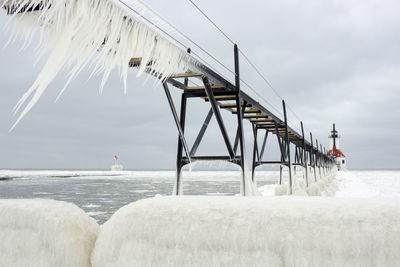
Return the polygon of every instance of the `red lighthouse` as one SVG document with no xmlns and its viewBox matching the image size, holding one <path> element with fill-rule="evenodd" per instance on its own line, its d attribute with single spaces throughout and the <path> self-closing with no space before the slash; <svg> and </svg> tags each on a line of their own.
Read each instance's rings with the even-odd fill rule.
<svg viewBox="0 0 400 267">
<path fill-rule="evenodd" d="M 334 157 L 336 161 L 336 163 L 338 170 L 346 170 L 346 158 L 345 156 L 340 149 L 340 145 L 339 141 L 340 135 L 339 137 L 338 133 L 335 128 L 335 124 L 333 124 L 333 130 L 331 131 L 331 135 L 329 136 L 330 140 L 330 149 L 328 152 L 328 156 Z"/>
</svg>

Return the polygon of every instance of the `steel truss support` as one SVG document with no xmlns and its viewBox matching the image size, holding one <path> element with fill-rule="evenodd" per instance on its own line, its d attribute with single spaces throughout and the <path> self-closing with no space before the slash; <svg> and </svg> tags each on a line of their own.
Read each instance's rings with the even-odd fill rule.
<svg viewBox="0 0 400 267">
<path fill-rule="evenodd" d="M 246 190 L 249 190 L 246 188 L 245 169 L 245 144 L 244 140 L 243 121 L 243 116 L 245 108 L 247 104 L 244 100 L 243 103 L 243 110 L 241 105 L 242 101 L 240 94 L 240 79 L 239 56 L 239 51 L 237 46 L 235 43 L 234 48 L 234 53 L 235 75 L 236 98 L 237 120 L 238 125 L 237 128 L 237 133 L 235 143 L 239 140 L 240 156 L 240 163 L 242 175 L 242 181 L 241 185 L 242 185 L 241 191 L 243 195 L 247 194 Z M 234 152 L 236 155 L 236 147 Z"/>
<path fill-rule="evenodd" d="M 324 172 L 326 176 L 328 170 L 327 167 L 328 163 L 327 165 L 328 161 L 327 163 L 326 150 L 324 146 Z"/>
<path fill-rule="evenodd" d="M 263 107 L 240 89 L 239 56 L 239 51 L 236 44 L 234 50 L 235 74 L 235 85 L 233 85 L 212 71 L 203 66 L 204 72 L 194 73 L 190 72 L 178 74 L 164 81 L 163 86 L 179 134 L 177 156 L 177 173 L 174 194 L 178 195 L 182 194 L 182 169 L 185 165 L 198 160 L 224 160 L 239 165 L 241 169 L 242 179 L 241 193 L 245 196 L 249 193 L 245 177 L 245 164 L 246 160 L 243 123 L 244 118 L 249 120 L 252 124 L 253 138 L 252 180 L 255 181 L 255 171 L 257 167 L 266 164 L 279 164 L 280 168 L 279 184 L 282 184 L 284 166 L 288 167 L 289 185 L 289 194 L 293 193 L 294 186 L 292 165 L 296 167 L 294 175 L 296 175 L 297 166 L 301 166 L 305 169 L 303 173 L 307 186 L 309 186 L 311 169 L 312 168 L 315 181 L 317 181 L 317 173 L 316 169 L 318 166 L 320 178 L 332 163 L 332 159 L 326 157 L 325 152 L 318 144 L 314 147 L 311 133 L 311 144 L 305 140 L 303 124 L 301 121 L 301 136 L 288 126 L 288 122 L 285 101 L 282 100 L 284 120 L 280 119 Z M 210 103 L 210 108 L 190 151 L 185 138 L 185 123 L 188 98 L 198 98 Z M 210 156 L 197 156 L 196 154 L 210 122 L 215 117 L 227 150 L 226 155 Z M 279 160 L 266 162 L 263 158 L 269 133 L 276 135 L 281 155 Z M 237 116 L 237 127 L 233 147 L 221 115 L 221 109 L 227 109 Z M 177 112 L 170 93 L 167 82 L 182 90 L 180 116 Z M 188 77 L 200 79 L 204 86 L 188 86 Z M 264 134 L 261 148 L 258 142 L 260 131 Z M 291 157 L 291 144 L 294 145 L 294 161 Z M 175 79 L 184 78 L 184 83 Z"/>
<path fill-rule="evenodd" d="M 285 102 L 282 101 L 284 117 L 284 121 L 283 125 L 278 125 L 275 121 L 273 125 L 265 126 L 258 125 L 254 122 L 252 126 L 254 142 L 253 143 L 252 175 L 252 179 L 254 180 L 256 167 L 263 165 L 270 164 L 280 164 L 280 171 L 279 184 L 282 184 L 283 166 L 287 166 L 289 175 L 289 193 L 292 194 L 293 192 L 292 169 L 292 165 L 290 153 L 290 143 L 288 129 L 286 110 Z M 274 161 L 267 161 L 263 160 L 263 156 L 265 151 L 268 135 L 270 130 L 274 132 L 277 138 L 278 145 L 281 153 L 280 160 Z M 301 147 L 296 146 L 295 155 L 295 164 L 303 164 L 303 159 L 302 154 L 303 152 Z M 261 148 L 259 147 L 258 140 L 258 131 L 265 130 Z M 284 128 L 284 136 L 282 137 L 279 135 L 280 129 Z"/>
<path fill-rule="evenodd" d="M 321 151 L 320 155 L 321 153 L 321 167 L 320 171 L 323 177 L 324 175 L 325 177 L 324 164 L 324 151 L 321 144 L 320 145 Z"/>
<path fill-rule="evenodd" d="M 215 96 L 218 92 L 211 84 L 207 76 L 201 76 L 205 90 L 201 92 L 194 92 L 186 89 L 188 85 L 188 80 L 186 77 L 184 85 L 174 80 L 173 85 L 178 87 L 184 89 L 181 100 L 181 113 L 179 118 L 166 81 L 163 85 L 167 98 L 170 107 L 179 133 L 177 157 L 177 172 L 175 188 L 173 195 L 182 195 L 182 178 L 181 180 L 182 169 L 185 165 L 198 160 L 224 160 L 241 166 L 242 182 L 241 194 L 246 195 L 249 188 L 246 188 L 245 175 L 245 147 L 243 127 L 243 116 L 247 103 L 241 98 L 240 89 L 239 62 L 239 56 L 236 44 L 234 48 L 236 80 L 235 88 L 231 92 L 234 97 L 237 113 L 237 131 L 233 148 L 220 111 L 220 106 Z M 189 150 L 184 134 L 187 102 L 187 98 L 204 98 L 205 96 L 211 107 L 195 140 L 191 149 Z M 227 156 L 195 156 L 199 147 L 213 115 L 216 120 L 227 150 Z"/>
<path fill-rule="evenodd" d="M 305 138 L 304 131 L 303 123 L 301 120 L 300 124 L 301 123 L 302 140 L 303 152 L 303 166 L 305 173 L 304 172 L 305 176 L 304 177 L 306 181 L 306 185 L 308 188 L 309 184 L 309 171 L 307 159 L 307 154 Z"/>
<path fill-rule="evenodd" d="M 288 125 L 286 109 L 285 101 L 283 99 L 282 101 L 283 110 L 284 114 L 285 132 L 285 141 L 286 155 L 287 164 L 289 171 L 289 193 L 292 194 L 293 192 L 292 170 L 292 167 L 290 153 L 290 144 L 288 130 Z"/>
<path fill-rule="evenodd" d="M 163 83 L 164 90 L 166 94 L 168 102 L 172 112 L 179 134 L 178 144 L 177 159 L 177 168 L 176 181 L 173 194 L 178 195 L 182 194 L 181 181 L 181 170 L 183 166 L 182 158 L 183 150 L 185 151 L 186 157 L 190 160 L 190 154 L 184 134 L 185 123 L 186 113 L 186 108 L 187 98 L 184 92 L 181 97 L 181 107 L 180 120 L 178 117 L 168 86 L 166 83 Z"/>
<path fill-rule="evenodd" d="M 190 156 L 192 157 L 195 156 L 195 155 L 200 144 L 204 136 L 206 129 L 207 129 L 213 115 L 213 110 L 214 109 L 210 108 L 209 112 L 201 128 L 190 152 Z"/>
<path fill-rule="evenodd" d="M 263 164 L 269 164 L 269 162 L 263 161 L 262 160 L 264 153 L 268 136 L 269 132 L 270 131 L 266 128 L 267 129 L 260 128 L 255 124 L 252 125 L 254 141 L 253 143 L 252 174 L 252 181 L 256 180 L 255 179 L 255 170 L 257 166 L 259 166 Z M 261 149 L 259 149 L 258 140 L 258 131 L 262 131 L 260 130 L 265 130 L 265 135 L 264 133 L 263 141 L 261 147 Z M 271 164 L 279 163 L 280 165 L 281 161 L 277 161 L 279 162 L 271 162 Z"/>
<path fill-rule="evenodd" d="M 317 182 L 316 169 L 316 155 L 315 150 L 313 144 L 313 139 L 311 131 L 310 133 L 310 140 L 311 144 L 309 152 L 310 158 L 310 165 L 313 169 L 314 177 L 315 182 Z"/>
<path fill-rule="evenodd" d="M 229 153 L 230 159 L 233 159 L 235 155 L 233 149 L 229 140 L 228 134 L 225 127 L 220 111 L 218 104 L 216 100 L 212 89 L 208 79 L 207 77 L 202 77 L 206 93 L 208 98 L 211 105 L 212 110 L 215 115 L 218 125 L 223 136 L 224 141 Z"/>
<path fill-rule="evenodd" d="M 317 138 L 316 141 L 316 148 L 317 152 L 316 150 L 317 160 L 317 164 L 319 175 L 320 180 L 322 178 L 321 171 L 321 154 L 319 150 L 319 146 Z"/>
<path fill-rule="evenodd" d="M 304 163 L 303 152 L 303 148 L 300 143 L 295 143 L 295 153 L 294 162 L 292 163 L 294 170 L 294 174 L 296 178 L 297 176 L 297 166 L 299 166 L 303 167 Z"/>
</svg>

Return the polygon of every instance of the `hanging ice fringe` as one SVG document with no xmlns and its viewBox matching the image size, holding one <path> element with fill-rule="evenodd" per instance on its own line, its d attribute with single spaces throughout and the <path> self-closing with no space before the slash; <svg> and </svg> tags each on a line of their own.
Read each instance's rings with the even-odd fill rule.
<svg viewBox="0 0 400 267">
<path fill-rule="evenodd" d="M 0 0 L 1 8 L 6 10 L 8 14 L 12 16 L 13 28 L 11 42 L 20 33 L 25 39 L 24 46 L 28 44 L 37 30 L 40 34 L 40 56 L 48 55 L 45 65 L 34 83 L 22 97 L 15 107 L 15 112 L 22 111 L 12 128 L 12 130 L 37 102 L 49 84 L 64 67 L 68 69 L 68 80 L 60 95 L 81 70 L 89 65 L 93 68 L 93 74 L 103 73 L 100 90 L 102 90 L 112 70 L 117 67 L 126 92 L 126 83 L 129 64 L 131 58 L 142 58 L 137 75 L 139 76 L 146 71 L 158 77 L 161 81 L 173 74 L 188 71 L 190 67 L 195 67 L 196 63 L 187 53 L 173 44 L 153 28 L 144 22 L 140 16 L 130 11 L 117 0 Z"/>
</svg>

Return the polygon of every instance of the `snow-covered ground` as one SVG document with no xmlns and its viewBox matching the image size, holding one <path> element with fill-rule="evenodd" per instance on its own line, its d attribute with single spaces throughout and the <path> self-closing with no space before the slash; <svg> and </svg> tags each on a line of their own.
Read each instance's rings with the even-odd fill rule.
<svg viewBox="0 0 400 267">
<path fill-rule="evenodd" d="M 338 172 L 334 181 L 331 187 L 336 189 L 334 196 L 336 197 L 351 198 L 400 198 L 400 171 L 350 171 L 348 172 Z"/>
<path fill-rule="evenodd" d="M 337 172 L 335 178 L 322 189 L 320 194 L 324 197 L 349 198 L 400 198 L 400 171 L 389 171 L 377 170 L 373 171 L 367 170 L 369 171 L 343 171 Z M 268 184 L 259 187 L 260 192 L 265 196 L 274 196 L 276 184 Z"/>
</svg>

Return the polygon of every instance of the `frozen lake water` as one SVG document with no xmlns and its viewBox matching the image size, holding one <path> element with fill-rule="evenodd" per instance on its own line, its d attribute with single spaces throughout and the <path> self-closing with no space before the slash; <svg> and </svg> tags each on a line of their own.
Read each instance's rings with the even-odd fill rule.
<svg viewBox="0 0 400 267">
<path fill-rule="evenodd" d="M 76 204 L 101 224 L 108 220 L 111 215 L 121 207 L 140 199 L 152 197 L 156 195 L 170 195 L 173 189 L 175 171 L 125 171 L 116 173 L 107 171 L 18 171 L 0 170 L 0 198 L 46 198 L 71 202 Z M 351 171 L 344 173 L 338 173 L 337 178 L 331 185 L 334 189 L 334 193 L 329 195 L 337 197 L 373 198 L 400 197 L 400 171 Z M 184 195 L 234 195 L 239 193 L 240 183 L 240 171 L 193 171 L 184 173 Z M 257 172 L 257 185 L 260 186 L 277 184 L 279 173 L 272 171 Z"/>
<path fill-rule="evenodd" d="M 175 176 L 175 171 L 125 171 L 116 173 L 107 171 L 15 171 L 1 170 L 0 175 L 0 198 L 47 198 L 71 202 L 77 205 L 102 224 L 121 207 L 137 200 L 158 195 L 168 195 L 172 193 Z M 194 171 L 184 173 L 184 195 L 234 195 L 239 193 L 240 187 L 240 171 Z M 257 176 L 259 185 L 273 184 L 277 182 L 279 172 L 260 172 Z"/>
</svg>

